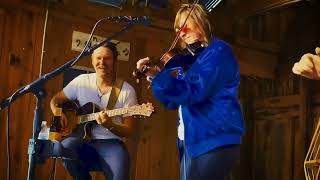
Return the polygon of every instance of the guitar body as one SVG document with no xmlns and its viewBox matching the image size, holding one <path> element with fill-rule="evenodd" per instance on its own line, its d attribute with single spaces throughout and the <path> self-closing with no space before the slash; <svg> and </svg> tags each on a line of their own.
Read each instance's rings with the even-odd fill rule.
<svg viewBox="0 0 320 180">
<path fill-rule="evenodd" d="M 94 122 L 87 122 L 80 124 L 79 116 L 89 114 L 100 112 L 102 110 L 98 106 L 93 103 L 88 103 L 81 107 L 80 107 L 74 102 L 67 102 L 62 105 L 63 112 L 66 116 L 68 120 L 68 124 L 67 127 L 64 128 L 61 133 L 63 138 L 69 135 L 75 130 L 78 128 L 80 128 L 84 130 L 84 138 L 86 138 L 86 136 L 90 130 L 88 124 L 89 123 L 96 123 Z"/>
</svg>

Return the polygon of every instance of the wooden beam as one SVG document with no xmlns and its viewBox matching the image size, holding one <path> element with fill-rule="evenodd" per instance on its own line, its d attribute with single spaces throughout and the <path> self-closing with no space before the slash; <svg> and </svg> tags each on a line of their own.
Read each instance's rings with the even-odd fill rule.
<svg viewBox="0 0 320 180">
<path fill-rule="evenodd" d="M 5 0 L 7 1 L 0 2 L 0 15 L 2 10 L 5 12 L 10 12 L 14 10 L 14 11 L 21 10 L 25 10 L 36 13 L 45 13 L 45 5 L 44 1 L 41 3 L 35 4 L 37 3 L 29 3 L 24 1 L 24 2 L 13 1 Z"/>
<path fill-rule="evenodd" d="M 288 96 L 281 96 L 269 98 L 263 98 L 263 100 L 256 101 L 253 106 L 254 106 L 254 109 L 260 109 L 265 107 L 272 108 L 277 108 L 295 106 L 300 105 L 301 101 L 301 96 L 299 95 L 292 95 Z"/>
<path fill-rule="evenodd" d="M 271 10 L 278 8 L 287 6 L 300 2 L 304 1 L 302 0 L 262 0 L 248 1 L 238 0 L 234 8 L 234 11 L 236 16 L 234 17 L 238 17 L 238 19 L 246 18 L 252 16 L 259 14 L 264 13 Z"/>
<path fill-rule="evenodd" d="M 264 120 L 271 121 L 277 121 L 286 120 L 290 119 L 297 118 L 299 117 L 300 113 L 299 111 L 289 111 L 289 110 L 286 112 L 280 112 L 272 114 L 266 114 L 260 113 L 262 114 L 256 114 L 256 121 L 260 121 L 261 120 L 266 121 Z"/>
<path fill-rule="evenodd" d="M 240 45 L 246 47 L 253 49 L 254 49 L 266 52 L 275 53 L 279 53 L 280 51 L 280 47 L 277 43 L 271 42 L 265 42 L 251 39 L 242 37 L 236 37 L 236 38 L 235 42 Z"/>
<path fill-rule="evenodd" d="M 167 20 L 167 19 L 171 20 L 175 18 L 175 13 L 174 9 L 170 8 L 163 8 L 155 10 L 151 8 L 147 8 L 136 6 L 129 5 L 128 3 L 123 5 L 122 9 L 115 8 L 110 6 L 101 5 L 84 0 L 69 0 L 64 3 L 57 3 L 52 6 L 51 5 L 51 9 L 56 9 L 57 11 L 64 12 L 76 16 L 94 18 L 99 18 L 110 16 L 118 16 L 122 15 L 131 16 L 149 16 L 152 18 Z M 137 1 L 133 1 L 133 3 L 137 4 Z"/>
<path fill-rule="evenodd" d="M 258 77 L 265 78 L 274 78 L 275 76 L 275 69 L 277 65 L 278 59 L 277 55 L 263 52 L 249 48 L 244 47 L 237 45 L 233 45 L 233 49 L 239 61 L 240 69 L 240 73 L 243 75 Z"/>
</svg>

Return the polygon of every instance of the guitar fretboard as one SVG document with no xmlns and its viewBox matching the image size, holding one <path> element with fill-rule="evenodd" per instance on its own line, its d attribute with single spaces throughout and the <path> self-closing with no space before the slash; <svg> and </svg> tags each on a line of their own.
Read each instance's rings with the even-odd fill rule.
<svg viewBox="0 0 320 180">
<path fill-rule="evenodd" d="M 98 116 L 99 112 L 95 113 L 93 113 L 79 116 L 79 123 L 83 123 L 96 120 Z M 107 116 L 112 117 L 125 114 L 128 112 L 128 108 L 118 108 L 120 109 L 106 110 L 105 112 L 109 115 Z"/>
</svg>

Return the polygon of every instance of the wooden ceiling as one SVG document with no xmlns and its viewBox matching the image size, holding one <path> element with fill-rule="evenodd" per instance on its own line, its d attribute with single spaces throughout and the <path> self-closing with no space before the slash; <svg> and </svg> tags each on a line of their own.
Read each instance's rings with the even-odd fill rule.
<svg viewBox="0 0 320 180">
<path fill-rule="evenodd" d="M 118 7 L 113 7 L 97 3 L 91 2 L 89 1 L 97 1 L 114 2 L 117 0 L 50 0 L 6 0 L 0 3 L 1 4 L 5 4 L 17 7 L 26 4 L 44 4 L 49 1 L 51 4 L 55 4 L 58 8 L 63 7 L 70 7 L 66 8 L 74 11 L 85 11 L 96 8 L 98 9 L 102 9 L 116 15 L 121 14 L 133 15 L 134 16 L 148 15 L 152 17 L 157 17 L 165 19 L 172 19 L 178 9 L 182 3 L 192 3 L 196 0 L 118 0 L 122 4 Z M 248 1 L 240 0 L 221 0 L 217 7 L 212 10 L 212 14 L 218 11 L 229 12 L 228 14 L 237 17 L 235 18 L 240 18 L 250 16 L 267 11 L 271 9 L 279 7 L 288 5 L 299 2 L 304 0 L 246 0 Z M 218 1 L 216 0 L 199 0 L 201 2 Z M 88 7 L 87 9 L 83 9 L 83 7 Z"/>
</svg>

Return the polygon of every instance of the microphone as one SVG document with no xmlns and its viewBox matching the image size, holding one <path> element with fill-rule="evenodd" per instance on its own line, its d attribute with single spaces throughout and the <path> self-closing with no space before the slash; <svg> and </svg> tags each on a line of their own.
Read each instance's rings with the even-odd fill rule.
<svg viewBox="0 0 320 180">
<path fill-rule="evenodd" d="M 127 16 L 111 16 L 107 17 L 108 20 L 112 20 L 118 22 L 124 22 L 129 23 L 142 24 L 149 25 L 151 20 L 150 17 L 146 16 L 137 17 Z"/>
</svg>

